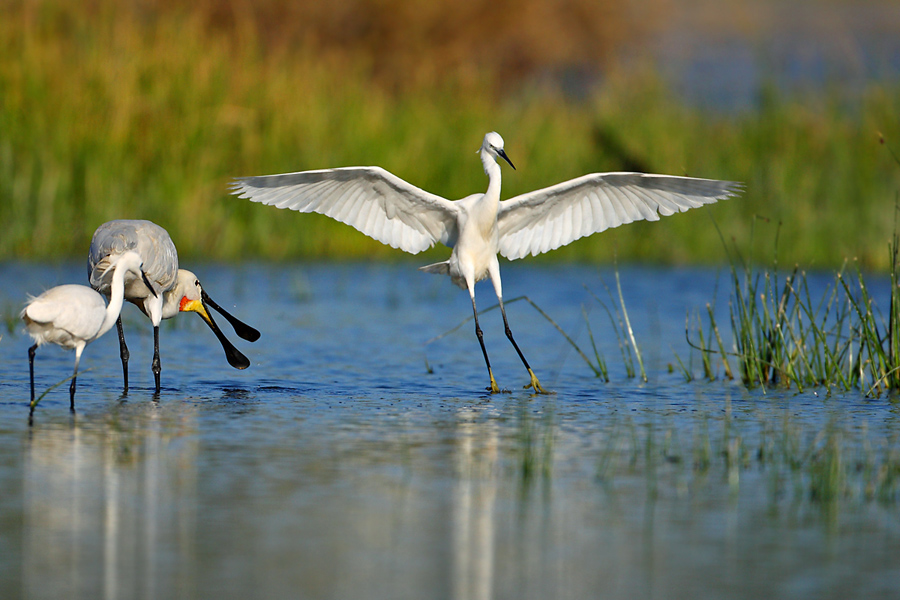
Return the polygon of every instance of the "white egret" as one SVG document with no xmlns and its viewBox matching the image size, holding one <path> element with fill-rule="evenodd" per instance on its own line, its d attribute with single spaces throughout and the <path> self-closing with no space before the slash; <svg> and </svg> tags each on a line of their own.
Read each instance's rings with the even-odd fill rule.
<svg viewBox="0 0 900 600">
<path fill-rule="evenodd" d="M 108 296 L 110 291 L 107 273 L 111 262 L 124 252 L 135 251 L 142 257 L 150 286 L 139 278 L 126 278 L 125 299 L 136 305 L 152 321 L 154 332 L 154 349 L 152 368 L 155 380 L 155 394 L 160 394 L 159 324 L 161 320 L 171 318 L 181 312 L 196 312 L 211 329 L 221 343 L 229 364 L 238 369 L 246 369 L 250 364 L 249 360 L 228 341 L 217 326 L 206 306 L 216 309 L 230 322 L 239 336 L 249 341 L 256 341 L 260 335 L 257 330 L 242 322 L 217 305 L 202 288 L 198 279 L 192 272 L 179 268 L 176 248 L 167 231 L 153 222 L 144 220 L 114 220 L 100 225 L 93 235 L 88 258 L 88 274 L 91 287 Z M 128 392 L 128 368 L 129 352 L 125 342 L 122 322 L 120 316 L 116 321 L 124 379 L 124 392 Z"/>
<path fill-rule="evenodd" d="M 742 188 L 737 182 L 626 172 L 590 174 L 500 202 L 501 172 L 498 156 L 515 168 L 504 151 L 504 141 L 497 132 L 486 133 L 479 153 L 489 181 L 487 191 L 454 202 L 417 188 L 380 167 L 348 167 L 234 179 L 231 192 L 252 201 L 302 212 L 317 212 L 348 224 L 376 240 L 414 254 L 430 248 L 438 241 L 453 249 L 448 260 L 420 268 L 425 272 L 450 275 L 451 281 L 469 292 L 475 317 L 475 329 L 490 377 L 490 392 L 499 392 L 478 323 L 474 283 L 489 277 L 499 301 L 506 334 L 526 368 L 531 380 L 527 386 L 540 393 L 545 391 L 513 338 L 503 305 L 498 253 L 511 260 L 552 250 L 585 236 L 637 220 L 654 220 L 735 195 Z"/>
<path fill-rule="evenodd" d="M 75 367 L 70 386 L 70 409 L 74 411 L 74 399 L 78 367 L 82 353 L 86 345 L 106 333 L 118 319 L 124 301 L 126 274 L 137 280 L 143 280 L 151 291 L 150 284 L 142 270 L 142 258 L 135 252 L 127 252 L 113 258 L 108 265 L 112 275 L 109 285 L 109 302 L 107 306 L 100 293 L 86 286 L 71 284 L 54 287 L 31 299 L 20 315 L 24 321 L 28 332 L 35 342 L 28 350 L 31 388 L 31 402 L 33 410 L 35 400 L 34 383 L 34 357 L 37 348 L 46 343 L 53 343 L 68 349 L 75 349 Z"/>
</svg>

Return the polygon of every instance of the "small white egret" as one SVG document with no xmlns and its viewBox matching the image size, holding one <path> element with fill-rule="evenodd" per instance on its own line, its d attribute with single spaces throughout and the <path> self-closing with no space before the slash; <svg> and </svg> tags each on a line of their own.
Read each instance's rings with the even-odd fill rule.
<svg viewBox="0 0 900 600">
<path fill-rule="evenodd" d="M 114 258 L 108 267 L 112 273 L 108 306 L 101 294 L 87 286 L 71 284 L 54 287 L 31 299 L 21 314 L 29 334 L 35 342 L 28 350 L 31 390 L 31 402 L 33 410 L 35 400 L 34 383 L 34 358 L 36 349 L 46 343 L 53 343 L 68 349 L 75 349 L 75 367 L 70 386 L 70 409 L 74 411 L 74 399 L 79 362 L 85 346 L 108 331 L 118 319 L 124 300 L 126 274 L 150 284 L 142 270 L 142 258 L 135 252 L 126 252 Z"/>
<path fill-rule="evenodd" d="M 504 151 L 504 141 L 497 132 L 486 133 L 479 152 L 489 182 L 487 192 L 452 201 L 419 189 L 378 166 L 338 168 L 234 179 L 231 192 L 252 201 L 300 212 L 318 212 L 350 225 L 378 241 L 414 254 L 432 247 L 438 241 L 453 249 L 448 260 L 420 268 L 425 272 L 450 275 L 451 281 L 469 292 L 475 317 L 475 329 L 489 374 L 491 393 L 499 391 L 491 368 L 475 306 L 475 283 L 489 277 L 497 296 L 507 335 L 532 379 L 527 386 L 538 392 L 545 392 L 512 335 L 503 305 L 498 253 L 512 260 L 553 250 L 582 237 L 637 220 L 654 220 L 735 195 L 742 186 L 737 182 L 626 172 L 590 174 L 500 202 L 501 170 L 496 157 L 502 158 L 516 169 Z"/>
<path fill-rule="evenodd" d="M 230 322 L 239 336 L 249 341 L 256 341 L 260 335 L 258 331 L 234 317 L 214 302 L 202 288 L 196 274 L 179 268 L 176 248 L 167 231 L 153 222 L 144 220 L 114 220 L 100 225 L 93 235 L 88 258 L 88 273 L 91 286 L 108 297 L 110 290 L 107 274 L 111 262 L 124 252 L 135 251 L 142 257 L 150 285 L 140 278 L 126 278 L 125 299 L 136 305 L 152 321 L 154 332 L 154 349 L 152 368 L 155 380 L 155 394 L 160 394 L 159 324 L 161 320 L 171 318 L 181 312 L 196 312 L 211 329 L 221 343 L 229 364 L 238 369 L 246 369 L 250 364 L 249 360 L 228 341 L 217 326 L 206 306 L 216 309 Z M 121 316 L 116 321 L 124 379 L 124 393 L 128 392 L 128 368 L 129 352 L 125 342 Z"/>
</svg>

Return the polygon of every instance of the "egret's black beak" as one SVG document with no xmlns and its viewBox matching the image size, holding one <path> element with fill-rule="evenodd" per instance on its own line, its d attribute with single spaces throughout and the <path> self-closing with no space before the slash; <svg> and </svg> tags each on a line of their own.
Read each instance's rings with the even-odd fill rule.
<svg viewBox="0 0 900 600">
<path fill-rule="evenodd" d="M 504 150 L 502 148 L 497 151 L 498 156 L 499 156 L 505 160 L 515 171 L 516 169 L 514 165 L 508 157 Z"/>
<path fill-rule="evenodd" d="M 141 276 L 143 281 L 154 297 L 158 297 L 158 295 L 151 284 L 145 272 L 141 269 Z"/>
<path fill-rule="evenodd" d="M 236 334 L 247 341 L 254 342 L 260 338 L 260 332 L 254 328 L 241 321 L 226 311 L 214 302 L 205 291 L 201 289 L 201 296 L 203 303 L 218 311 L 224 317 L 227 319 L 234 329 Z"/>
</svg>

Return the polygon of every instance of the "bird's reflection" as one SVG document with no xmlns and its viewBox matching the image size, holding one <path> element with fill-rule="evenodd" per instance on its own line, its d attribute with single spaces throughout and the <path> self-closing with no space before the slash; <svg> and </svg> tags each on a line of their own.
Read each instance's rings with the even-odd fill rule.
<svg viewBox="0 0 900 600">
<path fill-rule="evenodd" d="M 491 599 L 494 582 L 495 528 L 495 507 L 498 484 L 499 429 L 495 419 L 484 419 L 482 414 L 485 410 L 494 411 L 493 407 L 465 407 L 458 412 L 457 441 L 455 451 L 456 482 L 454 487 L 453 518 L 453 560 L 452 581 L 453 599 Z"/>
<path fill-rule="evenodd" d="M 161 423 L 160 411 L 148 410 L 140 412 L 140 422 L 123 423 L 114 411 L 98 419 L 72 419 L 67 423 L 39 424 L 30 431 L 24 461 L 23 586 L 26 597 L 92 597 L 101 598 L 158 597 L 190 591 L 194 558 L 193 537 L 195 526 L 197 444 L 194 436 L 185 436 L 174 444 L 175 439 L 192 430 L 194 424 L 182 414 L 179 423 Z M 173 557 L 174 566 L 158 564 L 162 557 Z M 177 547 L 164 550 L 162 540 L 174 541 Z"/>
</svg>

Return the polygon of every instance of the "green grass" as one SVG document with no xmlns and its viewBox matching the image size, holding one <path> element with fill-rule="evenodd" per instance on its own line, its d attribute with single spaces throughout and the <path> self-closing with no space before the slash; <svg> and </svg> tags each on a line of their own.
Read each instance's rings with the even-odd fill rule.
<svg viewBox="0 0 900 600">
<path fill-rule="evenodd" d="M 424 73 L 402 86 L 371 65 L 371 56 L 338 55 L 268 39 L 260 22 L 248 20 L 245 28 L 216 27 L 215 3 L 190 8 L 158 2 L 148 14 L 107 1 L 85 4 L 48 0 L 34 3 L 6 2 L 0 26 L 0 55 L 14 59 L 0 61 L 0 260 L 83 257 L 95 226 L 113 218 L 148 218 L 169 229 L 184 259 L 399 258 L 401 254 L 325 217 L 282 212 L 227 195 L 229 177 L 356 164 L 378 164 L 421 187 L 454 199 L 483 189 L 487 183 L 475 153 L 486 130 L 500 131 L 519 170 L 504 175 L 506 197 L 590 172 L 638 167 L 649 171 L 745 181 L 744 197 L 654 223 L 638 223 L 578 242 L 538 260 L 693 262 L 716 263 L 725 259 L 710 215 L 739 243 L 749 242 L 754 214 L 782 222 L 782 259 L 815 267 L 839 266 L 848 256 L 865 269 L 888 269 L 880 240 L 890 236 L 889 212 L 900 185 L 900 176 L 878 135 L 895 148 L 900 142 L 900 90 L 873 85 L 851 106 L 830 94 L 787 98 L 763 89 L 757 111 L 715 114 L 683 104 L 652 71 L 628 72 L 609 66 L 603 86 L 577 102 L 546 88 L 501 84 L 509 80 L 489 69 Z"/>
<path fill-rule="evenodd" d="M 714 356 L 721 362 L 726 377 L 732 378 L 735 371 L 747 387 L 802 389 L 821 386 L 842 391 L 857 390 L 869 396 L 900 393 L 900 239 L 895 216 L 895 231 L 887 251 L 891 284 L 887 298 L 873 299 L 859 263 L 846 264 L 834 274 L 834 280 L 819 293 L 813 294 L 805 271 L 798 266 L 786 272 L 779 268 L 776 233 L 776 258 L 770 266 L 760 268 L 733 250 L 730 272 L 729 317 L 733 347 L 727 351 L 720 334 L 715 312 L 709 304 L 706 308 L 707 332 L 704 336 L 703 319 L 699 314 L 687 319 L 686 334 L 689 346 L 702 354 L 705 378 L 714 379 L 719 371 L 711 365 Z M 686 379 L 692 379 L 690 370 L 683 367 Z M 730 368 L 733 360 L 737 369 Z"/>
</svg>

